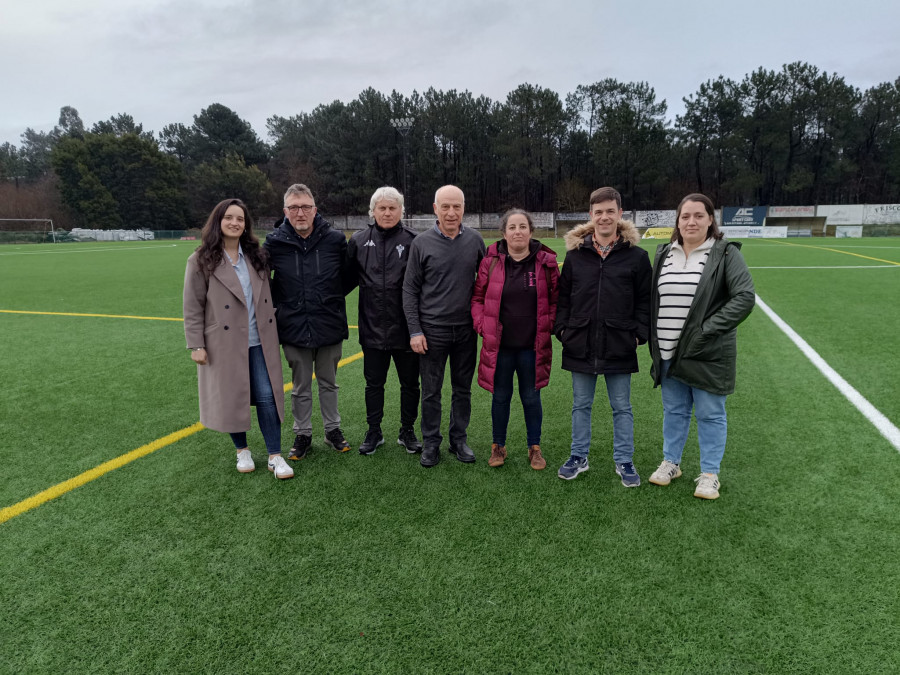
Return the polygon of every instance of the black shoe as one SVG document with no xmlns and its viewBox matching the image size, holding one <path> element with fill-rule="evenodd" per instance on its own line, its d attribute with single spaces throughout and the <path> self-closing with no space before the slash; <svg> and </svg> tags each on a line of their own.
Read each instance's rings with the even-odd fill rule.
<svg viewBox="0 0 900 675">
<path fill-rule="evenodd" d="M 374 429 L 370 428 L 366 433 L 364 441 L 359 447 L 359 454 L 364 455 L 369 455 L 373 454 L 378 446 L 383 445 L 384 441 L 381 430 L 377 428 Z"/>
<path fill-rule="evenodd" d="M 297 434 L 287 460 L 297 461 L 302 459 L 307 455 L 311 445 L 311 436 Z"/>
<path fill-rule="evenodd" d="M 325 443 L 339 452 L 347 452 L 350 448 L 350 444 L 346 441 L 340 428 L 336 428 L 325 434 Z"/>
<path fill-rule="evenodd" d="M 429 447 L 425 447 L 420 456 L 420 464 L 424 467 L 431 467 L 437 465 L 440 460 L 440 450 L 439 446 L 433 446 Z"/>
<path fill-rule="evenodd" d="M 398 444 L 406 448 L 407 453 L 411 454 L 422 453 L 422 446 L 419 442 L 412 427 L 404 427 L 399 430 Z"/>
<path fill-rule="evenodd" d="M 476 460 L 474 453 L 466 443 L 454 445 L 452 443 L 450 447 L 450 452 L 455 455 L 460 462 L 469 463 L 474 463 Z"/>
</svg>

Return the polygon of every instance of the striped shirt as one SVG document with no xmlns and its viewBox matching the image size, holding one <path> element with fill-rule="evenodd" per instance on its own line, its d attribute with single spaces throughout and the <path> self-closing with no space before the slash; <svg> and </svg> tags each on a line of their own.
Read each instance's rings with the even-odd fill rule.
<svg viewBox="0 0 900 675">
<path fill-rule="evenodd" d="M 675 353 L 684 324 L 696 292 L 697 287 L 709 253 L 715 240 L 709 237 L 686 257 L 683 248 L 677 241 L 672 243 L 668 254 L 663 263 L 657 286 L 659 301 L 659 308 L 656 327 L 658 344 L 663 361 L 671 359 Z"/>
</svg>

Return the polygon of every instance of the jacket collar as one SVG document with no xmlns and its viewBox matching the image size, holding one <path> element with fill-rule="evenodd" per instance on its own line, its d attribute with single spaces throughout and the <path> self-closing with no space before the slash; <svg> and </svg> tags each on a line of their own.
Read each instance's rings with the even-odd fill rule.
<svg viewBox="0 0 900 675">
<path fill-rule="evenodd" d="M 232 268 L 227 255 L 223 255 L 222 260 L 213 272 L 212 276 L 219 280 L 235 297 L 240 303 L 246 306 L 246 301 L 242 287 L 239 278 Z M 255 274 L 251 273 L 251 285 L 253 275 Z M 248 265 L 251 269 L 253 267 Z"/>
<path fill-rule="evenodd" d="M 375 222 L 370 225 L 372 233 L 376 233 L 384 237 L 389 237 L 394 235 L 403 230 L 402 221 L 398 221 L 396 225 L 392 227 L 387 229 L 383 229 L 379 227 Z"/>
<path fill-rule="evenodd" d="M 275 232 L 279 235 L 277 239 L 285 243 L 301 247 L 307 249 L 315 245 L 322 236 L 326 230 L 330 228 L 330 225 L 318 212 L 313 221 L 313 230 L 308 238 L 302 239 L 296 232 L 287 217 L 283 217 Z"/>
</svg>

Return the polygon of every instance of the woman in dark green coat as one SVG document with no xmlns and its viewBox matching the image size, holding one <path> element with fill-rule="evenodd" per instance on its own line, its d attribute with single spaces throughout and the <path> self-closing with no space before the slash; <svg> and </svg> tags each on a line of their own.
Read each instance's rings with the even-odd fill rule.
<svg viewBox="0 0 900 675">
<path fill-rule="evenodd" d="M 684 197 L 676 211 L 676 226 L 669 244 L 661 245 L 656 252 L 652 287 L 650 348 L 653 361 L 651 372 L 655 386 L 661 386 L 664 413 L 663 430 L 663 462 L 650 478 L 651 483 L 664 486 L 681 475 L 680 461 L 689 430 L 692 411 L 697 420 L 701 470 L 694 496 L 707 499 L 717 499 L 720 485 L 718 475 L 727 437 L 726 396 L 734 392 L 736 364 L 736 328 L 750 313 L 755 303 L 755 292 L 751 276 L 740 252 L 740 243 L 727 241 L 717 227 L 713 203 L 707 196 L 695 193 Z"/>
</svg>

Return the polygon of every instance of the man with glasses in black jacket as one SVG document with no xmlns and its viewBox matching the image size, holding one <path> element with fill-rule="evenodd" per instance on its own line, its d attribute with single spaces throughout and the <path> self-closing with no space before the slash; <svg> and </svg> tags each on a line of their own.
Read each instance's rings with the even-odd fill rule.
<svg viewBox="0 0 900 675">
<path fill-rule="evenodd" d="M 336 370 L 342 354 L 342 341 L 349 337 L 344 296 L 349 289 L 346 279 L 347 239 L 318 214 L 312 193 L 305 184 L 293 184 L 284 195 L 284 218 L 264 242 L 273 276 L 271 286 L 279 338 L 292 372 L 292 405 L 295 439 L 288 460 L 300 460 L 308 453 L 312 438 L 312 376 L 315 371 L 326 444 L 341 452 L 347 452 L 350 448 L 340 428 L 341 419 L 338 410 L 338 386 L 336 382 Z"/>
</svg>

